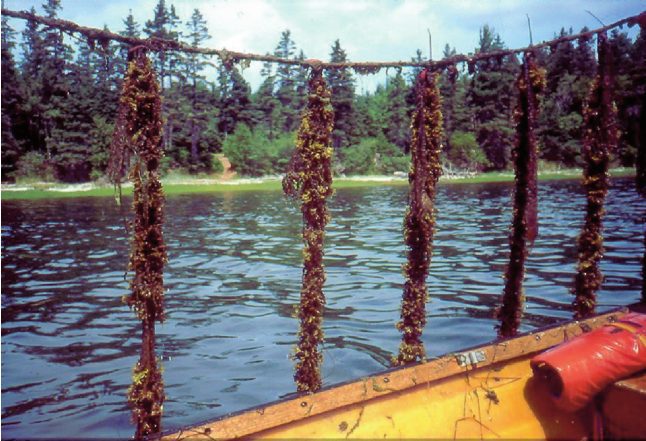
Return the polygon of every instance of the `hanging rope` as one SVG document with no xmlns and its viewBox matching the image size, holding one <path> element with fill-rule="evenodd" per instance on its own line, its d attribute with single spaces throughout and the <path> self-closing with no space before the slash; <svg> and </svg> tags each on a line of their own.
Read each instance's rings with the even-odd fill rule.
<svg viewBox="0 0 646 441">
<path fill-rule="evenodd" d="M 513 217 L 510 239 L 510 260 L 505 272 L 505 285 L 502 298 L 502 306 L 495 312 L 501 323 L 497 326 L 499 337 L 510 337 L 516 335 L 520 324 L 524 302 L 523 281 L 525 271 L 524 266 L 528 251 L 527 245 L 532 245 L 538 233 L 537 212 L 537 143 L 534 129 L 539 107 L 539 94 L 544 90 L 546 83 L 545 70 L 538 67 L 534 61 L 532 53 L 528 52 L 525 56 L 521 71 L 516 83 L 519 95 L 514 115 L 516 122 L 516 144 L 513 151 L 513 157 L 515 168 L 515 183 Z"/>
<path fill-rule="evenodd" d="M 529 48 L 509 49 L 471 55 L 457 55 L 442 60 L 421 62 L 407 61 L 365 62 L 319 62 L 313 63 L 309 60 L 286 59 L 269 55 L 255 54 L 232 51 L 224 49 L 213 49 L 194 47 L 177 41 L 156 38 L 144 39 L 123 36 L 118 34 L 103 30 L 81 26 L 73 22 L 54 18 L 42 17 L 26 11 L 15 11 L 2 8 L 1 13 L 7 16 L 31 21 L 55 28 L 71 34 L 77 33 L 83 35 L 91 41 L 117 41 L 130 46 L 142 45 L 153 51 L 180 51 L 186 53 L 196 53 L 219 56 L 224 64 L 229 66 L 242 61 L 255 61 L 268 62 L 306 67 L 315 67 L 326 70 L 351 68 L 360 74 L 377 73 L 381 68 L 429 67 L 436 70 L 460 63 L 472 63 L 491 58 L 499 58 L 515 54 L 519 54 L 538 49 L 554 47 L 562 42 L 573 41 L 583 38 L 590 38 L 598 34 L 627 24 L 629 26 L 646 21 L 646 10 L 638 15 L 628 17 L 606 26 L 577 34 L 565 36 L 535 45 Z"/>
<path fill-rule="evenodd" d="M 132 151 L 128 144 L 128 137 L 126 132 L 128 107 L 121 104 L 118 110 L 117 118 L 110 146 L 109 157 L 106 173 L 109 180 L 114 186 L 117 205 L 121 206 L 122 200 L 122 184 L 127 175 L 130 166 Z"/>
<path fill-rule="evenodd" d="M 299 195 L 301 200 L 301 209 L 303 217 L 303 278 L 298 316 L 300 320 L 299 339 L 295 353 L 296 364 L 294 377 L 298 391 L 314 392 L 321 388 L 320 365 L 323 359 L 318 347 L 323 342 L 322 318 L 325 301 L 323 286 L 326 278 L 323 262 L 323 250 L 325 227 L 329 220 L 329 216 L 326 202 L 333 192 L 331 187 L 332 181 L 331 160 L 332 156 L 331 135 L 334 117 L 330 97 L 321 69 L 312 69 L 308 85 L 309 94 L 298 134 L 292 165 L 293 169 L 286 175 L 283 184 L 286 193 L 292 196 Z"/>
<path fill-rule="evenodd" d="M 408 261 L 404 266 L 405 281 L 401 309 L 401 319 L 396 326 L 403 334 L 398 356 L 394 361 L 398 366 L 422 360 L 426 357 L 421 335 L 426 323 L 425 305 L 428 299 L 426 282 L 432 255 L 432 245 L 435 222 L 434 204 L 437 182 L 441 174 L 440 153 L 442 148 L 443 132 L 442 126 L 441 99 L 438 87 L 438 74 L 425 69 L 419 74 L 416 87 L 417 101 L 411 124 L 411 170 L 409 174 L 410 189 L 409 203 L 404 222 L 404 237 L 408 250 Z"/>
<path fill-rule="evenodd" d="M 639 194 L 646 199 L 646 87 L 643 88 L 641 99 L 640 124 L 639 137 L 639 147 L 636 164 L 636 187 Z M 642 258 L 642 279 L 641 302 L 646 304 L 646 229 L 643 229 L 643 246 L 644 246 Z M 646 16 L 645 19 L 640 21 L 641 35 L 646 36 Z M 646 226 L 646 213 L 642 213 L 642 224 Z"/>
<path fill-rule="evenodd" d="M 587 200 L 584 225 L 578 240 L 578 255 L 579 259 L 573 292 L 576 298 L 573 303 L 575 319 L 582 319 L 594 313 L 596 302 L 596 293 L 601 286 L 603 279 L 599 264 L 604 252 L 602 231 L 603 227 L 604 204 L 609 182 L 608 172 L 609 154 L 617 148 L 618 130 L 616 122 L 616 108 L 613 100 L 612 89 L 613 79 L 610 71 L 612 62 L 606 34 L 599 34 L 597 38 L 598 61 L 599 63 L 597 75 L 592 83 L 590 91 L 583 109 L 584 123 L 583 156 L 585 161 L 583 181 Z"/>
<path fill-rule="evenodd" d="M 142 439 L 146 436 L 161 432 L 161 419 L 163 403 L 165 398 L 162 378 L 155 353 L 155 322 L 164 320 L 164 305 L 163 269 L 167 259 L 162 231 L 164 198 L 158 169 L 163 153 L 161 147 L 161 106 L 160 89 L 150 61 L 146 55 L 146 49 L 141 46 L 130 50 L 128 67 L 119 104 L 120 108 L 113 143 L 113 163 L 123 167 L 125 157 L 133 156 L 135 161 L 130 174 L 133 187 L 134 233 L 129 264 L 129 269 L 135 273 L 130 283 L 131 294 L 123 300 L 133 308 L 142 323 L 142 344 L 140 358 L 134 368 L 133 382 L 128 392 L 128 398 L 136 428 L 135 439 Z"/>
</svg>

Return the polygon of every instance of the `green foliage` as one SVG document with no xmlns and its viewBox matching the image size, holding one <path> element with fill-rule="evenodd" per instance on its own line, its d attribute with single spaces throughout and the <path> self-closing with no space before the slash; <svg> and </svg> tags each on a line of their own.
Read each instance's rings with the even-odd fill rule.
<svg viewBox="0 0 646 441">
<path fill-rule="evenodd" d="M 13 29 L 8 25 L 6 16 L 2 16 L 2 44 L 1 55 L 2 59 L 1 80 L 1 106 L 2 124 L 1 147 L 2 181 L 13 179 L 17 161 L 20 157 L 23 149 L 19 139 L 25 137 L 25 130 L 23 104 L 25 98 L 23 85 L 18 71 L 16 67 L 11 49 L 15 46 Z"/>
<path fill-rule="evenodd" d="M 295 143 L 295 133 L 285 133 L 274 139 L 270 140 L 266 131 L 261 128 L 251 129 L 245 124 L 239 124 L 234 132 L 224 140 L 222 151 L 231 163 L 234 170 L 241 175 L 248 176 L 259 176 L 284 173 L 288 166 Z"/>
<path fill-rule="evenodd" d="M 91 175 L 93 179 L 97 179 L 103 175 L 107 169 L 112 135 L 114 131 L 114 123 L 107 120 L 104 117 L 98 116 L 93 117 L 93 126 L 90 132 L 91 141 L 90 148 L 90 153 L 89 161 L 92 168 Z"/>
<path fill-rule="evenodd" d="M 476 63 L 473 78 L 468 93 L 469 104 L 475 108 L 474 114 L 476 139 L 485 153 L 492 169 L 499 170 L 507 168 L 511 158 L 511 149 L 514 138 L 514 132 L 511 119 L 515 76 L 518 69 L 518 62 L 514 56 L 488 59 Z M 479 46 L 476 52 L 483 53 L 506 48 L 497 33 L 486 25 L 481 29 Z"/>
<path fill-rule="evenodd" d="M 410 159 L 395 145 L 389 142 L 383 134 L 376 137 L 362 139 L 359 143 L 342 150 L 341 155 L 342 169 L 345 174 L 352 175 L 381 174 L 391 174 L 397 171 L 406 172 L 410 165 Z"/>
<path fill-rule="evenodd" d="M 218 105 L 220 109 L 219 122 L 218 128 L 221 133 L 228 134 L 233 132 L 238 124 L 243 124 L 251 126 L 253 121 L 253 112 L 250 93 L 250 86 L 242 76 L 236 67 L 229 69 L 225 65 L 220 65 L 218 69 L 219 90 Z"/>
<path fill-rule="evenodd" d="M 455 131 L 450 138 L 449 146 L 445 152 L 445 158 L 453 165 L 463 169 L 481 171 L 488 167 L 489 163 L 486 156 L 477 141 L 475 135 L 471 132 Z"/>
<path fill-rule="evenodd" d="M 389 81 L 386 88 L 387 100 L 387 108 L 385 134 L 388 141 L 396 145 L 403 151 L 407 151 L 409 142 L 409 105 L 406 100 L 406 92 L 409 90 L 400 71 Z"/>
<path fill-rule="evenodd" d="M 105 166 L 105 148 L 96 117 L 109 124 L 115 117 L 120 83 L 126 71 L 126 47 L 112 42 L 71 42 L 55 30 L 27 20 L 20 42 L 3 16 L 2 29 L 2 180 L 11 180 L 19 157 L 30 151 L 42 152 L 49 163 L 56 166 L 56 178 L 78 182 L 101 175 Z M 278 148 L 273 142 L 296 130 L 307 95 L 306 69 L 288 65 L 263 65 L 261 86 L 254 93 L 236 65 L 230 71 L 220 65 L 216 78 L 204 75 L 211 60 L 202 54 L 184 54 L 170 51 L 151 54 L 162 89 L 162 143 L 166 156 L 165 167 L 199 173 L 212 171 L 211 154 L 221 151 L 224 140 L 241 124 L 265 134 L 270 146 L 254 155 L 267 161 L 256 173 L 282 173 L 285 157 L 270 150 Z M 518 67 L 514 57 L 477 62 L 469 74 L 463 65 L 441 71 L 439 86 L 443 98 L 445 165 L 478 170 L 508 168 L 514 135 L 511 119 L 514 93 L 513 80 Z M 355 76 L 346 70 L 331 70 L 324 73 L 331 89 L 335 120 L 332 142 L 347 165 L 337 162 L 338 172 L 377 173 L 380 168 L 359 160 L 370 155 L 370 149 L 363 144 L 365 139 L 383 136 L 404 153 L 409 147 L 409 123 L 414 101 L 412 79 L 420 69 L 392 73 L 386 83 L 369 92 L 355 90 Z M 547 88 L 537 127 L 541 159 L 567 167 L 582 166 L 583 102 L 597 65 L 591 39 L 580 39 L 535 52 L 538 63 L 548 69 Z M 615 60 L 615 85 L 619 127 L 622 133 L 611 164 L 640 165 L 639 152 L 644 152 L 640 116 L 646 81 L 646 45 L 643 31 L 634 41 L 623 32 L 614 31 L 608 40 Z M 167 0 L 156 0 L 143 29 L 130 12 L 123 21 L 121 35 L 165 38 L 201 47 L 210 35 L 203 16 L 196 8 L 181 22 L 174 7 Z M 305 59 L 288 30 L 283 31 L 272 54 L 291 59 Z M 504 48 L 504 44 L 492 28 L 482 27 L 477 53 Z M 379 155 L 383 170 L 402 169 L 405 163 L 401 156 Z M 44 10 L 49 17 L 57 17 L 62 9 L 60 0 L 45 0 Z M 330 61 L 344 61 L 348 57 L 338 41 L 332 43 Z M 473 133 L 480 148 L 476 149 L 465 133 Z M 455 52 L 448 44 L 442 56 L 451 57 Z M 423 62 L 422 51 L 418 51 L 413 60 Z M 573 33 L 563 29 L 557 37 Z"/>
<path fill-rule="evenodd" d="M 334 111 L 334 126 L 332 134 L 332 146 L 337 149 L 350 145 L 354 138 L 353 129 L 355 125 L 354 94 L 354 80 L 349 69 L 345 68 L 326 71 L 326 80 L 328 84 L 332 95 L 331 100 Z M 346 53 L 341 47 L 338 38 L 332 47 L 332 51 L 330 55 L 330 62 L 347 62 L 347 57 Z"/>
<path fill-rule="evenodd" d="M 224 172 L 224 167 L 222 163 L 218 158 L 216 154 L 212 154 L 211 157 L 211 166 L 210 168 L 212 173 L 214 173 L 219 174 Z"/>
<path fill-rule="evenodd" d="M 54 176 L 54 172 L 43 154 L 39 152 L 32 151 L 23 154 L 17 162 L 16 167 L 15 176 L 18 181 L 52 181 Z"/>
</svg>

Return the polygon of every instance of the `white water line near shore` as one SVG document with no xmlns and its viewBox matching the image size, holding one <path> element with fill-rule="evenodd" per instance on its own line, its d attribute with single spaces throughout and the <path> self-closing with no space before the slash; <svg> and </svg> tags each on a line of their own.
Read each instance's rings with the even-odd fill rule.
<svg viewBox="0 0 646 441">
<path fill-rule="evenodd" d="M 2 183 L 0 187 L 1 192 L 17 192 L 39 190 L 64 193 L 75 192 L 84 192 L 102 188 L 112 188 L 111 184 L 96 182 L 73 184 L 66 184 L 54 182 L 39 182 L 11 184 Z M 272 175 L 254 178 L 241 178 L 225 179 L 213 177 L 196 178 L 186 177 L 168 177 L 162 180 L 162 184 L 175 186 L 188 185 L 218 185 L 235 186 L 278 182 L 282 181 L 282 175 Z M 381 182 L 385 183 L 394 182 L 405 182 L 409 178 L 405 172 L 397 172 L 392 175 L 335 176 L 335 179 L 354 182 Z M 444 181 L 456 181 L 478 177 L 479 173 L 460 173 L 451 175 L 445 174 L 440 178 Z M 576 177 L 581 174 L 580 170 L 570 169 L 539 172 L 539 177 L 544 174 Z M 495 173 L 498 178 L 504 177 L 513 180 L 514 172 L 507 172 Z M 624 174 L 633 169 L 625 168 L 613 168 L 610 173 Z M 121 187 L 126 188 L 132 187 L 131 183 L 124 183 Z"/>
</svg>

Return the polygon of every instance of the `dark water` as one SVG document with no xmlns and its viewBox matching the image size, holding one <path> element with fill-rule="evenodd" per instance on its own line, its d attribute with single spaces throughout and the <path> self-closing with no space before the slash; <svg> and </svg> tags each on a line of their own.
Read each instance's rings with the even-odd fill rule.
<svg viewBox="0 0 646 441">
<path fill-rule="evenodd" d="M 2 437 L 128 437 L 133 434 L 124 397 L 139 350 L 138 321 L 119 298 L 126 293 L 124 270 L 129 248 L 122 215 L 111 199 L 85 199 L 2 203 Z M 275 399 L 293 391 L 291 354 L 298 324 L 292 316 L 300 285 L 300 212 L 277 192 L 238 193 L 203 196 L 178 196 L 168 198 L 166 234 L 170 260 L 166 275 L 168 320 L 157 329 L 166 385 L 165 428 L 174 428 Z M 397 350 L 400 336 L 393 326 L 398 319 L 404 255 L 400 228 L 406 201 L 405 187 L 339 190 L 331 204 L 333 219 L 328 232 L 326 261 L 328 273 L 323 376 L 326 385 L 382 370 Z M 429 284 L 432 300 L 428 307 L 429 321 L 424 337 L 431 356 L 494 339 L 492 312 L 499 298 L 507 252 L 507 232 L 511 217 L 509 184 L 445 186 L 438 193 L 438 230 Z M 576 254 L 575 238 L 581 225 L 584 200 L 578 182 L 541 183 L 540 235 L 528 263 L 526 330 L 567 319 Z M 615 180 L 609 195 L 606 228 L 605 286 L 600 295 L 601 309 L 635 302 L 639 297 L 642 220 L 646 203 L 638 197 L 630 180 Z"/>
</svg>

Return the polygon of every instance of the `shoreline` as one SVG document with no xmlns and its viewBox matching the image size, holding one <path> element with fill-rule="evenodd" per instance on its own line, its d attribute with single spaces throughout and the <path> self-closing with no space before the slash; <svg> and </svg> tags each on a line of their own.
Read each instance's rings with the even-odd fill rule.
<svg viewBox="0 0 646 441">
<path fill-rule="evenodd" d="M 237 191 L 274 191 L 282 189 L 281 176 L 269 176 L 260 178 L 244 178 L 225 180 L 214 178 L 172 178 L 162 179 L 165 195 L 211 193 L 217 193 Z M 99 197 L 114 197 L 115 191 L 112 185 L 101 185 L 94 183 L 70 184 L 38 182 L 30 184 L 1 184 L 0 200 L 33 200 L 51 198 Z M 408 185 L 408 178 L 404 176 L 352 176 L 335 178 L 332 187 L 336 189 L 379 186 L 399 186 Z M 465 176 L 442 176 L 439 184 L 481 184 L 514 181 L 514 172 L 494 172 Z M 581 179 L 582 174 L 581 170 L 569 169 L 564 171 L 539 172 L 539 180 L 543 181 L 556 180 L 572 180 Z M 609 171 L 611 178 L 635 176 L 635 170 L 631 168 L 616 168 Z M 132 184 L 127 183 L 122 186 L 124 196 L 131 195 Z"/>
</svg>

